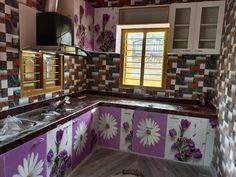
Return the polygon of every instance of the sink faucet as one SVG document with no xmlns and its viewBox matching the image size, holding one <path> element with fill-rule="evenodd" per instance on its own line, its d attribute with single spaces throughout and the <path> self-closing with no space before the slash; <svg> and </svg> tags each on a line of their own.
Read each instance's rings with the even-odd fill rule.
<svg viewBox="0 0 236 177">
<path fill-rule="evenodd" d="M 52 104 L 52 106 L 53 106 L 55 111 L 59 112 L 63 112 L 64 110 L 64 105 L 66 104 L 70 104 L 70 100 L 69 102 L 70 98 L 71 97 L 66 96 L 66 97 L 63 98 L 65 99 L 59 100 L 57 101 Z"/>
</svg>

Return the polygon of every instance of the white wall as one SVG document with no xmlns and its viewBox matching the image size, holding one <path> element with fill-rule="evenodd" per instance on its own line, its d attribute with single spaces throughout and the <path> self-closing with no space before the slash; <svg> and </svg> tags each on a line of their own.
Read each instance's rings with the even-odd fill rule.
<svg viewBox="0 0 236 177">
<path fill-rule="evenodd" d="M 20 49 L 21 49 L 32 46 L 36 46 L 36 13 L 38 12 L 37 10 L 20 3 L 19 6 L 19 20 L 20 26 L 19 24 L 20 38 Z"/>
<path fill-rule="evenodd" d="M 73 19 L 74 13 L 74 0 L 58 0 L 58 3 L 57 12 L 63 15 L 70 17 L 72 19 Z"/>
</svg>

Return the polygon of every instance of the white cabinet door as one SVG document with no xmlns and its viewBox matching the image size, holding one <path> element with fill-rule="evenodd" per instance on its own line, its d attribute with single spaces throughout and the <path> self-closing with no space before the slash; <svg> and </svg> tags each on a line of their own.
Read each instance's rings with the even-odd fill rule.
<svg viewBox="0 0 236 177">
<path fill-rule="evenodd" d="M 170 9 L 170 25 L 169 46 L 169 53 L 191 53 L 192 51 L 193 45 L 192 41 L 193 41 L 194 32 L 195 20 L 195 16 L 196 4 L 198 3 L 177 3 L 175 4 L 171 4 Z"/>
<path fill-rule="evenodd" d="M 132 134 L 131 136 L 133 129 L 133 120 L 134 110 L 128 109 L 121 109 L 121 121 L 120 138 L 120 150 L 125 151 L 129 151 L 131 150 L 132 138 Z"/>
<path fill-rule="evenodd" d="M 172 145 L 177 141 L 177 139 L 180 135 L 180 128 L 179 130 L 181 119 L 186 119 L 191 122 L 190 126 L 189 127 L 184 133 L 184 137 L 189 138 L 190 138 L 194 141 L 196 148 L 200 149 L 202 153 L 202 158 L 200 159 L 196 159 L 192 158 L 185 162 L 198 165 L 202 165 L 204 164 L 205 156 L 205 148 L 207 132 L 207 127 L 209 120 L 207 119 L 193 117 L 185 116 L 173 115 L 169 114 L 168 117 L 167 123 L 167 127 L 165 151 L 165 159 L 178 160 L 174 157 L 177 153 L 177 151 L 171 149 Z M 177 131 L 177 135 L 174 139 L 170 137 L 169 132 L 170 129 L 174 129 Z"/>
<path fill-rule="evenodd" d="M 57 176 L 66 176 L 70 173 L 71 169 L 71 165 L 72 145 L 72 121 L 70 121 L 48 132 L 47 133 L 47 177 L 59 175 Z"/>
<path fill-rule="evenodd" d="M 196 17 L 195 21 L 196 23 L 194 35 L 194 40 L 193 51 L 194 53 L 213 54 L 219 54 L 220 52 L 221 38 L 223 25 L 224 11 L 225 2 L 223 1 L 213 1 L 209 2 L 203 2 L 197 3 Z"/>
</svg>

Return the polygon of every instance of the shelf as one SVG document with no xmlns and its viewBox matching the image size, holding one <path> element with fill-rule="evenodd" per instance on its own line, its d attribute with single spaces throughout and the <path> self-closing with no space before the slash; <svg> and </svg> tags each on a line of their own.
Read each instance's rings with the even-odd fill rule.
<svg viewBox="0 0 236 177">
<path fill-rule="evenodd" d="M 215 42 L 217 40 L 213 39 L 201 39 L 198 41 L 203 42 Z"/>
<path fill-rule="evenodd" d="M 23 84 L 34 83 L 40 82 L 40 80 L 34 80 L 30 81 L 24 81 Z"/>
<path fill-rule="evenodd" d="M 23 64 L 23 66 L 30 66 L 39 67 L 41 65 L 39 64 Z"/>
<path fill-rule="evenodd" d="M 199 24 L 202 26 L 217 26 L 217 24 Z"/>
<path fill-rule="evenodd" d="M 188 39 L 174 39 L 174 42 L 188 42 Z"/>
<path fill-rule="evenodd" d="M 55 81 L 60 80 L 58 79 L 46 79 L 46 82 Z"/>
<path fill-rule="evenodd" d="M 36 75 L 41 73 L 39 72 L 27 72 L 23 73 L 23 75 L 32 74 Z"/>
<path fill-rule="evenodd" d="M 191 25 L 187 24 L 175 24 L 175 27 L 189 27 Z"/>
</svg>

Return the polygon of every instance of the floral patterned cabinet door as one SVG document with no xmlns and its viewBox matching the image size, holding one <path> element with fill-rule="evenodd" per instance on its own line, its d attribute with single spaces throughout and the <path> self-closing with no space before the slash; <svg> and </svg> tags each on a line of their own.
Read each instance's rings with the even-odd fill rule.
<svg viewBox="0 0 236 177">
<path fill-rule="evenodd" d="M 208 121 L 208 119 L 184 116 L 172 115 L 168 115 L 167 132 L 166 139 L 166 143 L 165 158 L 174 160 L 183 161 L 195 164 L 203 165 L 204 161 L 205 148 L 206 144 L 206 139 L 207 133 L 206 133 Z M 179 141 L 179 139 L 181 135 L 181 131 L 183 135 L 182 137 L 183 141 Z M 182 152 L 178 152 L 178 149 L 181 149 L 182 146 Z"/>
<path fill-rule="evenodd" d="M 207 124 L 206 139 L 205 151 L 204 160 L 204 165 L 207 166 L 211 166 L 211 164 L 213 156 L 214 142 L 216 134 L 216 130 L 214 126 L 213 128 L 209 121 Z"/>
<path fill-rule="evenodd" d="M 120 150 L 125 151 L 130 151 L 132 150 L 132 146 L 133 128 L 133 120 L 134 110 L 128 109 L 121 109 L 121 120 L 120 137 Z"/>
<path fill-rule="evenodd" d="M 160 157 L 164 157 L 165 149 L 166 125 L 167 127 L 167 115 L 165 114 L 152 112 L 142 111 L 135 111 L 134 113 L 133 128 L 133 133 L 132 150 L 135 152 L 142 154 L 150 155 Z"/>
<path fill-rule="evenodd" d="M 5 177 L 5 166 L 4 155 L 0 155 L 0 177 Z"/>
<path fill-rule="evenodd" d="M 45 177 L 46 175 L 46 160 L 45 162 L 46 156 L 46 135 L 42 135 L 42 136 L 36 138 L 14 149 L 10 151 L 5 154 L 5 163 L 6 177 L 30 177 L 28 176 L 37 177 Z"/>
<path fill-rule="evenodd" d="M 102 107 L 99 107 L 98 129 L 99 134 L 98 141 L 98 145 L 99 145 L 116 149 L 119 149 L 120 141 L 120 135 L 121 109 L 112 107 L 100 106 Z"/>
<path fill-rule="evenodd" d="M 63 177 L 67 177 L 71 170 L 72 150 L 72 121 L 70 121 L 52 130 L 47 133 L 47 177 L 56 177 L 58 176 Z"/>
<path fill-rule="evenodd" d="M 73 125 L 72 126 L 72 144 L 73 148 L 72 153 L 72 168 L 74 168 L 91 152 L 92 146 L 91 142 L 92 138 L 90 130 L 92 119 L 92 114 L 90 111 L 84 114 L 83 114 L 77 118 L 72 121 Z"/>
</svg>

